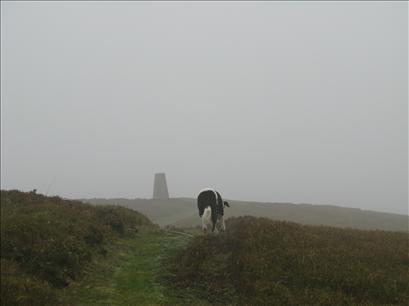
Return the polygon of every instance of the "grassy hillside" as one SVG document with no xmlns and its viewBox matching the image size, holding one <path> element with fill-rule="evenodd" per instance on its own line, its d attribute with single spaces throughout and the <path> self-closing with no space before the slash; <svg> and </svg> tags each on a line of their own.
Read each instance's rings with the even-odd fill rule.
<svg viewBox="0 0 409 306">
<path fill-rule="evenodd" d="M 114 306 L 135 305 L 142 306 L 165 305 L 184 305 L 207 306 L 211 304 L 194 296 L 183 290 L 176 290 L 160 282 L 160 278 L 166 274 L 162 264 L 163 260 L 175 254 L 178 249 L 183 248 L 192 237 L 180 233 L 158 230 L 139 231 L 134 239 L 121 240 L 117 247 L 117 253 L 102 259 L 88 272 L 86 277 L 63 290 L 60 298 L 64 305 L 73 305 L 77 306 L 86 305 L 107 305 Z"/>
<path fill-rule="evenodd" d="M 252 202 L 229 200 L 232 208 L 226 209 L 226 213 L 227 217 L 233 217 L 249 215 L 259 217 L 267 217 L 276 220 L 282 220 L 313 225 L 323 225 L 364 229 L 375 229 L 393 231 L 408 231 L 408 216 L 370 211 L 366 211 L 358 209 L 325 205 L 296 204 L 286 203 L 268 203 Z M 168 200 L 134 199 L 89 199 L 84 201 L 95 204 L 115 204 L 131 208 L 139 211 L 145 214 L 154 222 L 160 225 L 174 225 L 180 227 L 186 227 L 200 225 L 195 199 L 183 198 L 173 198 Z"/>
<path fill-rule="evenodd" d="M 366 231 L 318 226 L 305 226 L 293 223 L 272 221 L 265 218 L 241 217 L 229 220 L 226 233 L 219 235 L 197 236 L 168 263 L 169 273 L 166 281 L 177 290 L 184 290 L 214 304 L 221 305 L 231 304 L 236 305 L 409 305 L 409 279 L 408 234 L 396 232 Z"/>
<path fill-rule="evenodd" d="M 227 233 L 203 236 L 197 228 L 164 232 L 154 225 L 143 215 L 127 208 L 115 206 L 97 206 L 29 193 L 14 191 L 1 191 L 1 305 L 234 305 L 406 305 L 409 301 L 409 273 L 408 232 L 367 231 L 320 226 L 303 225 L 264 218 L 246 217 L 233 218 L 227 221 Z M 145 209 L 150 209 L 157 219 L 170 221 L 183 213 L 183 207 L 195 205 L 191 199 L 173 199 L 154 206 L 150 200 L 144 200 Z M 232 201 L 237 208 L 241 203 Z"/>
<path fill-rule="evenodd" d="M 78 280 L 83 274 L 85 267 L 97 258 L 105 255 L 109 247 L 116 241 L 132 235 L 140 228 L 145 226 L 152 227 L 152 223 L 143 215 L 129 209 L 113 206 L 103 206 L 97 207 L 77 201 L 64 200 L 58 197 L 48 197 L 33 193 L 25 193 L 17 191 L 5 191 L 1 190 L 1 305 L 38 305 L 57 304 L 56 289 L 65 287 L 72 282 Z"/>
</svg>

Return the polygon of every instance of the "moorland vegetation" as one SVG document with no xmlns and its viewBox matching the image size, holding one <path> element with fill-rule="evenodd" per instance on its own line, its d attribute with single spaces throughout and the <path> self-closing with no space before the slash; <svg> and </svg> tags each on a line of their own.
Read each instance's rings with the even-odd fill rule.
<svg viewBox="0 0 409 306">
<path fill-rule="evenodd" d="M 140 227 L 153 226 L 149 219 L 137 212 L 126 208 L 115 206 L 93 206 L 77 201 L 66 200 L 59 197 L 49 197 L 33 192 L 26 193 L 15 190 L 7 191 L 1 190 L 1 305 L 55 305 L 59 303 L 57 299 L 56 290 L 65 287 L 81 277 L 87 265 L 91 263 L 94 259 L 107 253 L 107 247 L 113 244 L 116 240 L 125 238 L 138 231 Z"/>
<path fill-rule="evenodd" d="M 217 235 L 197 236 L 183 249 L 167 263 L 169 272 L 165 280 L 177 290 L 186 290 L 217 305 L 400 305 L 409 305 L 409 279 L 408 234 L 401 232 L 369 231 L 320 226 L 313 226 L 253 217 L 239 217 L 227 220 L 227 232 Z"/>
<path fill-rule="evenodd" d="M 303 225 L 296 223 L 249 216 L 227 219 L 227 231 L 219 234 L 202 235 L 199 228 L 171 229 L 161 230 L 143 215 L 133 210 L 118 206 L 92 205 L 56 197 L 49 197 L 32 192 L 11 191 L 1 191 L 1 305 L 92 305 L 108 303 L 112 305 L 329 305 L 409 305 L 409 236 L 407 232 L 349 229 L 325 226 Z"/>
</svg>

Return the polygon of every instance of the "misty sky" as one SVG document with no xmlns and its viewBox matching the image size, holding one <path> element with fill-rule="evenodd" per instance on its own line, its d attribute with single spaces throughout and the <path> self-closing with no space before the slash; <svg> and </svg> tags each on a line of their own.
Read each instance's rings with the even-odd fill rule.
<svg viewBox="0 0 409 306">
<path fill-rule="evenodd" d="M 38 192 L 72 198 L 99 197 L 151 198 L 154 172 L 166 172 L 170 195 L 194 197 L 203 187 L 216 187 L 225 198 L 243 200 L 328 204 L 399 213 L 408 212 L 408 4 L 404 2 L 298 2 L 294 3 L 272 2 L 121 2 L 7 2 L 1 1 L 1 188 L 28 190 L 38 188 Z"/>
</svg>

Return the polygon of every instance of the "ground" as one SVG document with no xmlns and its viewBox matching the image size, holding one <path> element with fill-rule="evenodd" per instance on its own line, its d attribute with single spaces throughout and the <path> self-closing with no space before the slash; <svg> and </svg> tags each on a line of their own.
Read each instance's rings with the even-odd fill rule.
<svg viewBox="0 0 409 306">
<path fill-rule="evenodd" d="M 165 257 L 169 256 L 179 248 L 183 246 L 191 239 L 192 235 L 181 232 L 147 229 L 139 232 L 133 239 L 123 240 L 113 247 L 108 256 L 93 263 L 87 272 L 86 276 L 79 282 L 73 284 L 60 295 L 64 304 L 69 305 L 186 305 L 210 305 L 205 301 L 199 300 L 186 292 L 177 292 L 163 285 L 159 280 L 163 271 L 161 263 Z"/>
</svg>

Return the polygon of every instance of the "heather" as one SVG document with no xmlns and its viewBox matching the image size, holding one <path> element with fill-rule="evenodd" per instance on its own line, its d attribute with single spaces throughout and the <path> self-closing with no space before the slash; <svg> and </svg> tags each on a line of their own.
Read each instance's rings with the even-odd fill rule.
<svg viewBox="0 0 409 306">
<path fill-rule="evenodd" d="M 55 290 L 62 288 L 81 278 L 86 267 L 97 258 L 105 256 L 107 249 L 117 241 L 132 236 L 139 228 L 153 225 L 146 217 L 139 213 L 125 208 L 113 206 L 104 206 L 96 207 L 76 201 L 66 200 L 59 197 L 49 197 L 32 192 L 26 193 L 14 190 L 10 191 L 1 191 L 1 305 L 35 305 L 54 304 L 56 300 Z"/>
<path fill-rule="evenodd" d="M 264 218 L 241 217 L 230 219 L 225 233 L 218 235 L 198 236 L 168 262 L 170 272 L 166 280 L 176 289 L 181 289 L 190 291 L 214 304 L 261 305 L 407 305 L 409 301 L 409 279 L 408 234 L 400 232 L 372 231 L 301 225 L 295 223 L 274 221 Z"/>
</svg>

